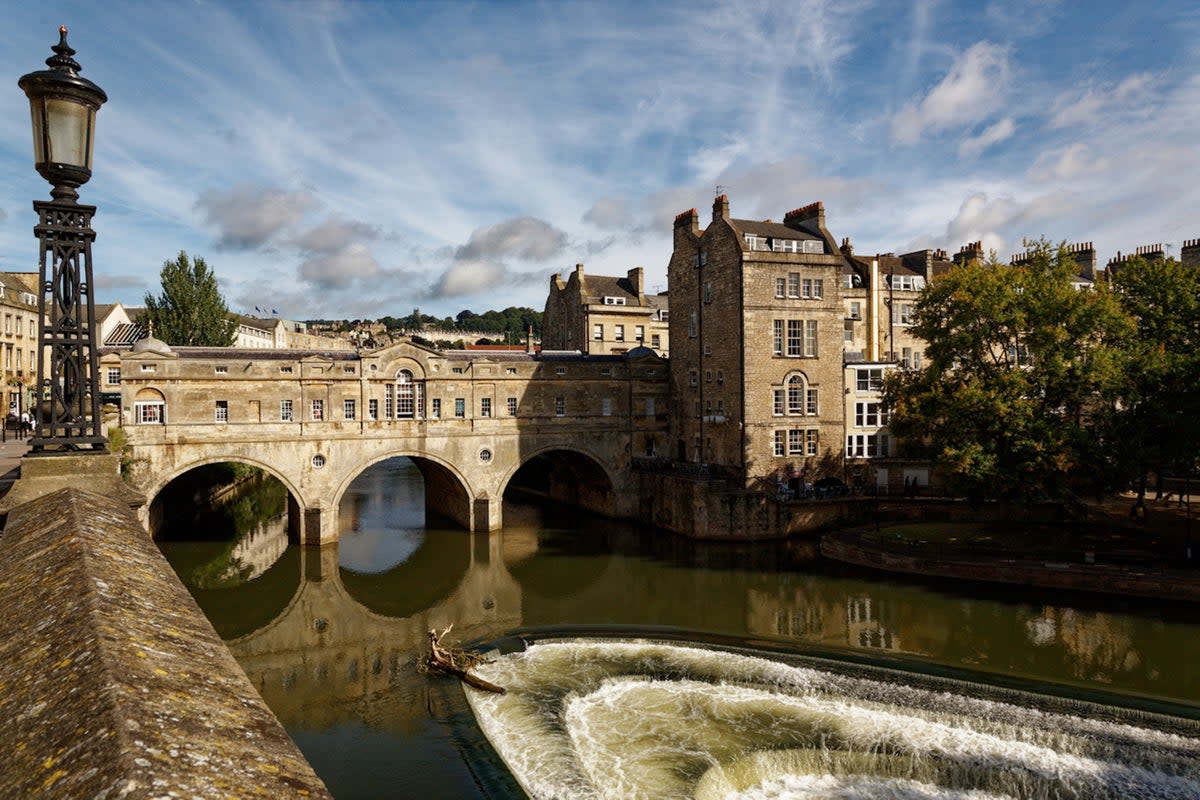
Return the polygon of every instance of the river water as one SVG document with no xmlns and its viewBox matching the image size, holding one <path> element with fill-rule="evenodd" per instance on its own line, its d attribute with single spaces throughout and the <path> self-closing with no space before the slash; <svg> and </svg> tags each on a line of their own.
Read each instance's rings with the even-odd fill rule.
<svg viewBox="0 0 1200 800">
<path fill-rule="evenodd" d="M 808 543 L 705 544 L 574 513 L 506 503 L 505 530 L 487 535 L 425 528 L 421 474 L 404 458 L 377 465 L 357 479 L 343 500 L 341 542 L 320 550 L 287 546 L 277 487 L 239 504 L 239 533 L 230 538 L 208 517 L 198 529 L 168 528 L 161 547 L 255 685 L 337 798 L 477 798 L 521 796 L 572 798 L 692 797 L 795 798 L 1200 797 L 1200 637 L 1200 608 L 950 583 L 923 584 L 821 563 Z M 510 689 L 505 696 L 465 695 L 455 682 L 417 674 L 427 630 L 452 625 L 449 643 L 486 643 L 495 649 L 480 674 Z"/>
</svg>

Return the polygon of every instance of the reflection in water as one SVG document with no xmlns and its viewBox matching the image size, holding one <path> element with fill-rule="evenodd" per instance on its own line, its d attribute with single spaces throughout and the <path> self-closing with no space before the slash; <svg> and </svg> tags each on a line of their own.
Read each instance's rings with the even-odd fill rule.
<svg viewBox="0 0 1200 800">
<path fill-rule="evenodd" d="M 485 732 L 529 794 L 539 800 L 586 800 L 590 798 L 813 798 L 817 797 L 1006 798 L 1192 798 L 1200 796 L 1200 740 L 1151 729 L 858 677 L 718 650 L 650 642 L 577 640 L 534 644 L 523 652 L 502 656 L 479 668 L 480 675 L 509 689 L 504 696 L 470 690 L 468 697 Z"/>
<path fill-rule="evenodd" d="M 424 487 L 419 471 L 405 460 L 378 464 L 352 484 L 339 511 L 345 527 L 338 547 L 288 549 L 273 566 L 236 584 L 196 582 L 197 568 L 232 542 L 162 542 L 165 552 L 263 696 L 338 798 L 394 796 L 397 785 L 410 797 L 503 797 L 508 778 L 502 764 L 491 759 L 458 686 L 416 674 L 415 661 L 424 650 L 426 630 L 454 623 L 454 643 L 496 640 L 521 627 L 553 631 L 580 624 L 617 632 L 671 629 L 768 641 L 795 651 L 889 662 L 909 669 L 970 668 L 978 681 L 1023 680 L 1167 700 L 1177 713 L 1193 713 L 1200 700 L 1200 674 L 1185 666 L 1200 661 L 1200 611 L 1184 606 L 1163 620 L 1164 609 L 1146 603 L 1133 612 L 1117 601 L 1092 600 L 1073 606 L 1046 592 L 1021 602 L 944 583 L 936 590 L 820 564 L 808 550 L 785 543 L 744 544 L 698 543 L 578 514 L 505 504 L 506 530 L 490 534 L 426 529 L 421 522 Z"/>
</svg>

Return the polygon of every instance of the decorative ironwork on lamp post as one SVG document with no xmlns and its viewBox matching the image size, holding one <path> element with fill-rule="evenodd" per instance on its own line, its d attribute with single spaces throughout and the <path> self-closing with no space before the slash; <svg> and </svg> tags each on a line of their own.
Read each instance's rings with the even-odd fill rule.
<svg viewBox="0 0 1200 800">
<path fill-rule="evenodd" d="M 40 218 L 34 232 L 40 242 L 39 292 L 38 407 L 30 445 L 35 452 L 89 450 L 103 451 L 106 443 L 101 426 L 92 272 L 91 243 L 96 236 L 90 225 L 96 207 L 78 204 L 78 187 L 90 180 L 96 112 L 108 97 L 97 85 L 77 74 L 82 68 L 72 57 L 76 52 L 67 44 L 67 28 L 63 26 L 53 55 L 45 61 L 49 69 L 25 74 L 17 83 L 30 100 L 35 168 L 52 186 L 52 201 L 34 201 L 33 206 Z"/>
</svg>

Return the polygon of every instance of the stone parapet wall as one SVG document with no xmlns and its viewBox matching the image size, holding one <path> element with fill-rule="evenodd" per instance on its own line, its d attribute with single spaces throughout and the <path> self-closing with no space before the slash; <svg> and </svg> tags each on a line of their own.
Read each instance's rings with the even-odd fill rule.
<svg viewBox="0 0 1200 800">
<path fill-rule="evenodd" d="M 330 797 L 329 793 L 287 735 L 127 506 L 98 494 L 68 487 L 10 510 L 0 543 L 0 687 L 0 736 L 8 751 L 0 766 L 0 797 Z"/>
</svg>

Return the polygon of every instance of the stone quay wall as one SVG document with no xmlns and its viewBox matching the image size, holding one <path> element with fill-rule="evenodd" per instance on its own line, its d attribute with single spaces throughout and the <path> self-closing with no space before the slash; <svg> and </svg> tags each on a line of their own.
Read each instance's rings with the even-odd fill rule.
<svg viewBox="0 0 1200 800">
<path fill-rule="evenodd" d="M 0 542 L 0 734 L 7 753 L 0 763 L 0 796 L 87 798 L 212 797 L 329 798 L 330 794 L 265 704 L 126 504 L 77 488 L 65 488 L 10 510 Z"/>
</svg>

